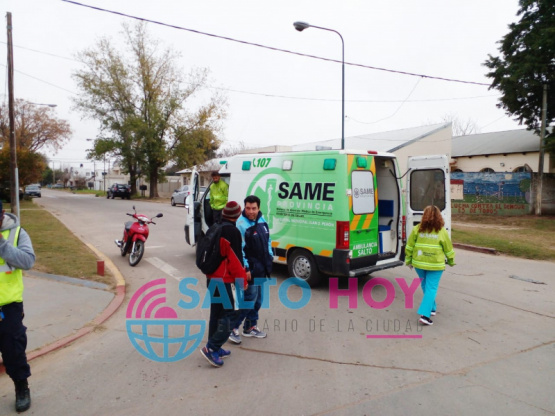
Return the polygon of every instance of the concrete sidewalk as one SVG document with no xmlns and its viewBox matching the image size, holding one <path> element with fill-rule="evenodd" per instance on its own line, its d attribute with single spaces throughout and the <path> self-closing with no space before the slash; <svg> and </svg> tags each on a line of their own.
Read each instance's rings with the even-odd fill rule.
<svg viewBox="0 0 555 416">
<path fill-rule="evenodd" d="M 24 323 L 27 327 L 28 346 L 26 351 L 29 353 L 47 346 L 66 337 L 73 335 L 89 324 L 106 309 L 115 296 L 107 285 L 80 279 L 54 275 L 31 271 L 24 272 L 24 304 L 25 316 Z"/>
<path fill-rule="evenodd" d="M 108 285 L 76 278 L 48 274 L 32 270 L 24 272 L 24 310 L 25 314 L 24 323 L 27 328 L 27 359 L 31 360 L 64 346 L 91 332 L 113 314 L 121 304 L 125 295 L 125 284 L 117 284 L 115 293 Z"/>
</svg>

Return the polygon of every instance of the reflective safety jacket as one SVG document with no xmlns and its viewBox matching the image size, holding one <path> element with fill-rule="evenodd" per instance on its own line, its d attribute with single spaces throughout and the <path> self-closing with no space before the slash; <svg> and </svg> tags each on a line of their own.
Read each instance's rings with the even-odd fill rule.
<svg viewBox="0 0 555 416">
<path fill-rule="evenodd" d="M 213 182 L 210 186 L 210 206 L 215 210 L 223 210 L 228 200 L 228 195 L 229 185 L 221 179 L 217 182 Z"/>
<path fill-rule="evenodd" d="M 19 219 L 14 215 L 10 213 L 4 213 L 0 231 L 2 235 L 0 239 L 0 306 L 9 304 L 22 302 L 23 294 L 23 285 L 22 270 L 28 270 L 32 268 L 35 262 L 35 255 L 30 238 L 26 231 L 20 227 Z"/>
<path fill-rule="evenodd" d="M 14 269 L 2 258 L 0 258 L 0 306 L 1 306 L 11 303 L 23 301 L 23 291 L 24 287 L 23 282 L 23 274 L 21 269 Z M 10 246 L 17 247 L 17 243 L 20 230 L 20 226 L 9 230 L 2 231 L 2 235 Z"/>
<path fill-rule="evenodd" d="M 407 243 L 405 250 L 406 254 L 405 261 L 406 265 L 412 265 L 416 268 L 435 271 L 436 270 L 445 270 L 445 258 L 447 258 L 447 263 L 451 266 L 455 264 L 454 261 L 455 254 L 452 243 L 446 230 L 443 228 L 438 232 L 419 232 L 420 225 L 416 225 L 413 229 Z"/>
</svg>

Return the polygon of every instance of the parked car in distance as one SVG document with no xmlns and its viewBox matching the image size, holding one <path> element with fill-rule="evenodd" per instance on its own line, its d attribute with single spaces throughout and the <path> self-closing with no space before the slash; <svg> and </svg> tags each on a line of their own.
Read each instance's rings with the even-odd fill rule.
<svg viewBox="0 0 555 416">
<path fill-rule="evenodd" d="M 205 186 L 201 186 L 199 189 L 198 201 L 199 200 L 200 200 L 202 196 L 203 196 L 206 191 L 207 187 Z"/>
<path fill-rule="evenodd" d="M 59 183 L 57 183 L 53 185 L 52 188 L 53 189 L 62 189 L 63 187 L 63 185 Z"/>
<path fill-rule="evenodd" d="M 9 181 L 4 182 L 6 183 L 0 183 L 0 200 L 3 200 L 9 203 L 11 202 L 11 196 L 10 185 Z M 19 200 L 23 199 L 24 195 L 24 191 L 20 186 L 19 191 Z"/>
<path fill-rule="evenodd" d="M 179 188 L 174 191 L 171 197 L 171 201 L 170 201 L 172 206 L 176 206 L 178 204 L 183 205 L 185 204 L 185 200 L 186 198 L 191 192 L 192 187 L 189 185 L 183 185 L 183 186 Z"/>
<path fill-rule="evenodd" d="M 114 184 L 108 188 L 107 193 L 107 198 L 110 198 L 115 199 L 116 197 L 120 197 L 123 199 L 130 199 L 131 197 L 131 188 L 129 185 L 123 184 Z"/>
<path fill-rule="evenodd" d="M 25 187 L 24 195 L 31 196 L 31 197 L 35 196 L 36 197 L 41 197 L 41 190 L 39 186 L 37 185 L 29 185 Z"/>
</svg>

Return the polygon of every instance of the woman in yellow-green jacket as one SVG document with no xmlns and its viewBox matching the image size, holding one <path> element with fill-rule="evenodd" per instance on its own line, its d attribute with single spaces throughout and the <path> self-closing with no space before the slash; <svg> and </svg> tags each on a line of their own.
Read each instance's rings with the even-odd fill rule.
<svg viewBox="0 0 555 416">
<path fill-rule="evenodd" d="M 427 206 L 424 210 L 421 223 L 414 227 L 407 242 L 405 262 L 410 268 L 414 267 L 421 281 L 421 285 L 424 295 L 418 311 L 421 316 L 419 321 L 426 325 L 434 324 L 430 317 L 436 314 L 436 305 L 435 300 L 440 280 L 445 267 L 445 257 L 449 266 L 454 266 L 454 249 L 448 233 L 444 227 L 444 222 L 439 209 L 435 206 Z"/>
</svg>

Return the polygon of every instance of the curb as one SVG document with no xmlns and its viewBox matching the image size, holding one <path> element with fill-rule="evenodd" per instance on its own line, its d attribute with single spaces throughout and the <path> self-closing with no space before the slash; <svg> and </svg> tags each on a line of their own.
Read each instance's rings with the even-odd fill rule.
<svg viewBox="0 0 555 416">
<path fill-rule="evenodd" d="M 103 312 L 102 312 L 94 319 L 90 323 L 83 327 L 75 333 L 67 336 L 47 345 L 34 350 L 27 354 L 27 362 L 66 346 L 78 339 L 92 332 L 114 314 L 119 308 L 123 302 L 126 294 L 125 281 L 123 277 L 112 261 L 90 244 L 86 243 L 87 247 L 91 249 L 96 256 L 105 262 L 107 266 L 113 274 L 116 281 L 116 293 L 114 298 Z"/>
<path fill-rule="evenodd" d="M 470 251 L 478 252 L 486 254 L 494 255 L 498 255 L 498 253 L 496 249 L 492 248 L 475 246 L 467 244 L 457 243 L 453 243 L 453 247 L 462 249 Z"/>
</svg>

